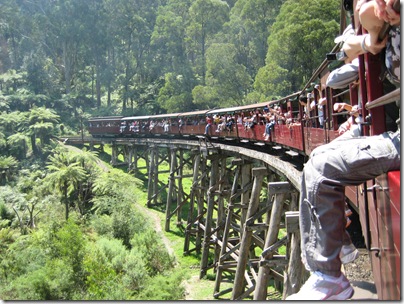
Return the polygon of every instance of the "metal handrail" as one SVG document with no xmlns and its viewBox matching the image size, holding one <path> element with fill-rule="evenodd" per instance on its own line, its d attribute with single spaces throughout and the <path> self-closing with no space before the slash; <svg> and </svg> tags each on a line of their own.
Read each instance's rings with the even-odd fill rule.
<svg viewBox="0 0 404 304">
<path fill-rule="evenodd" d="M 368 101 L 365 105 L 366 109 L 370 110 L 370 109 L 391 103 L 399 99 L 400 99 L 400 88 L 397 89 L 378 98 L 372 101 Z"/>
</svg>

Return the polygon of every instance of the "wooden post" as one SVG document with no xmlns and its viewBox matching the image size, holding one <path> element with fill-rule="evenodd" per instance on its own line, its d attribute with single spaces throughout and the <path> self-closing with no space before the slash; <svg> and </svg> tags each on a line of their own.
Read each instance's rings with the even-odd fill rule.
<svg viewBox="0 0 404 304">
<path fill-rule="evenodd" d="M 111 162 L 110 162 L 112 166 L 113 166 L 117 164 L 117 146 L 114 141 L 111 147 L 112 148 L 111 157 Z"/>
<path fill-rule="evenodd" d="M 133 164 L 133 145 L 129 145 L 128 148 L 128 170 L 129 172 L 132 168 Z"/>
<path fill-rule="evenodd" d="M 179 159 L 178 178 L 177 176 L 178 181 L 177 200 L 177 204 L 181 204 L 182 204 L 183 200 L 183 188 L 182 181 L 183 173 L 184 159 L 184 155 L 183 150 L 180 150 L 179 153 Z M 182 214 L 182 207 L 179 205 L 177 211 L 177 225 L 181 225 L 182 221 L 181 212 Z"/>
<path fill-rule="evenodd" d="M 216 269 L 216 274 L 214 292 L 214 296 L 220 292 L 220 286 L 222 278 L 223 268 L 223 263 L 225 260 L 224 255 L 227 251 L 230 227 L 232 220 L 233 215 L 234 197 L 237 192 L 239 182 L 239 178 L 241 173 L 241 166 L 244 162 L 240 159 L 236 160 L 233 160 L 232 164 L 237 164 L 234 178 L 230 196 L 228 203 L 226 220 L 224 230 L 223 232 L 222 245 Z"/>
<path fill-rule="evenodd" d="M 286 297 L 299 291 L 304 277 L 305 272 L 307 272 L 301 261 L 301 249 L 300 245 L 301 240 L 299 226 L 299 211 L 294 211 L 298 209 L 297 205 L 298 205 L 299 194 L 293 193 L 291 200 L 291 211 L 286 214 L 286 222 L 287 232 L 290 239 L 290 244 L 288 247 L 290 248 L 289 261 L 288 267 L 285 276 L 284 280 L 283 299 L 287 298 Z"/>
<path fill-rule="evenodd" d="M 129 147 L 128 165 L 128 170 L 131 170 L 135 172 L 136 173 L 138 168 L 137 167 L 137 149 L 136 145 L 132 144 Z"/>
<path fill-rule="evenodd" d="M 199 254 L 201 250 L 202 245 L 203 231 L 200 226 L 200 224 L 204 224 L 204 220 L 203 215 L 205 211 L 204 210 L 204 206 L 206 189 L 207 177 L 208 179 L 207 172 L 207 159 L 203 157 L 203 161 L 201 161 L 201 165 L 200 169 L 202 174 L 200 186 L 200 191 L 198 192 L 197 203 L 197 212 L 199 220 L 198 221 L 196 238 L 195 242 L 196 252 Z"/>
<path fill-rule="evenodd" d="M 278 239 L 279 230 L 281 219 L 285 194 L 290 192 L 292 190 L 290 184 L 287 182 L 276 182 L 268 184 L 268 196 L 270 197 L 274 195 L 274 202 L 272 208 L 270 220 L 264 248 L 268 248 L 275 243 Z M 269 279 L 270 271 L 269 265 L 260 265 L 258 273 L 258 277 L 255 291 L 254 292 L 254 300 L 266 300 L 267 294 L 267 287 Z M 271 253 L 266 256 L 261 256 L 261 262 L 271 258 L 273 254 Z"/>
<path fill-rule="evenodd" d="M 148 175 L 148 196 L 147 207 L 151 208 L 151 201 L 153 194 L 153 185 L 154 185 L 153 181 L 154 181 L 153 177 L 155 170 L 155 148 L 156 147 L 152 146 L 150 148 L 150 154 L 148 170 L 149 170 Z"/>
<path fill-rule="evenodd" d="M 158 187 L 159 169 L 159 152 L 158 147 L 155 147 L 155 151 L 154 156 L 155 156 L 154 165 L 153 184 L 153 198 L 154 196 L 153 202 L 156 206 L 157 202 L 158 195 Z"/>
<path fill-rule="evenodd" d="M 167 199 L 166 207 L 165 222 L 165 231 L 170 231 L 170 217 L 172 201 L 173 194 L 175 183 L 175 172 L 177 165 L 176 149 L 172 149 L 171 152 L 170 172 L 169 179 L 169 183 Z"/>
<path fill-rule="evenodd" d="M 224 197 L 226 189 L 226 185 L 225 180 L 227 176 L 227 171 L 226 164 L 227 158 L 223 157 L 220 162 L 220 176 L 218 188 L 217 209 L 216 233 L 217 239 L 222 239 L 223 233 L 223 222 L 225 221 L 224 204 Z M 217 244 L 215 247 L 214 258 L 214 265 L 218 262 L 220 254 L 220 248 L 222 247 Z"/>
<path fill-rule="evenodd" d="M 242 166 L 241 183 L 241 188 L 243 192 L 242 191 L 241 198 L 241 204 L 242 208 L 241 213 L 241 217 L 240 224 L 241 222 L 240 232 L 242 235 L 243 231 L 243 226 L 246 221 L 248 205 L 250 198 L 251 190 L 251 188 L 247 186 L 251 183 L 251 172 L 252 164 L 250 163 L 246 163 Z"/>
<path fill-rule="evenodd" d="M 234 286 L 231 298 L 233 300 L 238 300 L 243 293 L 245 284 L 245 272 L 248 259 L 249 251 L 253 232 L 244 224 L 242 238 L 241 242 L 240 249 L 239 259 L 235 275 Z M 250 200 L 247 212 L 246 219 L 248 219 L 254 215 L 258 208 L 259 204 L 260 190 L 261 192 L 263 178 L 268 172 L 266 168 L 261 167 L 261 168 L 252 168 L 252 174 L 254 178 L 253 186 Z"/>
<path fill-rule="evenodd" d="M 124 162 L 125 163 L 129 166 L 130 166 L 130 158 L 129 158 L 130 156 L 129 149 L 127 145 L 123 145 L 125 146 L 122 146 L 122 150 Z"/>
<path fill-rule="evenodd" d="M 198 185 L 199 179 L 199 173 L 200 173 L 199 169 L 201 160 L 201 156 L 198 150 L 195 154 L 194 157 L 193 178 L 192 185 L 190 191 L 190 206 L 188 216 L 187 224 L 185 232 L 184 249 L 184 253 L 188 253 L 189 249 L 190 242 L 190 238 L 193 230 L 194 220 L 192 219 L 194 219 L 193 215 L 195 206 L 195 198 L 199 197 L 199 194 L 200 190 Z"/>
<path fill-rule="evenodd" d="M 214 206 L 215 202 L 214 200 L 215 190 L 217 186 L 219 163 L 219 155 L 212 155 L 207 157 L 211 159 L 211 172 L 210 179 L 209 188 L 207 192 L 207 210 L 205 222 L 205 230 L 202 249 L 201 264 L 200 274 L 200 278 L 202 278 L 206 275 L 208 264 L 208 260 L 210 244 L 212 229 L 212 219 L 214 210 Z"/>
</svg>

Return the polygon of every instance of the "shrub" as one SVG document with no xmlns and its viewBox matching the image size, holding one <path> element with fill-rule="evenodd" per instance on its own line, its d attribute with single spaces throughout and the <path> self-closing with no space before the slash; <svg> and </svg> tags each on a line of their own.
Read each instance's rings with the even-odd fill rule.
<svg viewBox="0 0 404 304">
<path fill-rule="evenodd" d="M 169 254 L 161 239 L 157 236 L 156 231 L 148 230 L 140 234 L 137 234 L 131 241 L 133 248 L 134 249 L 142 253 L 146 262 L 147 268 L 151 276 L 165 271 L 172 268 L 174 263 L 174 259 Z"/>
</svg>

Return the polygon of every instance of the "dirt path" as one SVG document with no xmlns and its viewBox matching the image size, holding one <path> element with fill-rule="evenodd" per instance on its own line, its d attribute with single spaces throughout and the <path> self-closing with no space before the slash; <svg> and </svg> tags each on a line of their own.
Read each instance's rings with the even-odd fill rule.
<svg viewBox="0 0 404 304">
<path fill-rule="evenodd" d="M 155 230 L 157 233 L 161 238 L 167 250 L 170 255 L 175 257 L 175 261 L 176 259 L 175 254 L 170 242 L 164 234 L 161 225 L 161 221 L 159 216 L 155 212 L 150 210 L 145 207 L 141 206 L 142 210 L 148 215 L 150 219 L 152 219 Z"/>
</svg>

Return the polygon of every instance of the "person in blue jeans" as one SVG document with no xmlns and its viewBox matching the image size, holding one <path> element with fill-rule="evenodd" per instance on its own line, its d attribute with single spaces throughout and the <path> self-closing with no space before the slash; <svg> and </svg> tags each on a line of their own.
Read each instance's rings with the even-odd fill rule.
<svg viewBox="0 0 404 304">
<path fill-rule="evenodd" d="M 275 120 L 275 116 L 273 115 L 267 114 L 266 116 L 266 120 L 265 131 L 263 135 L 265 139 L 265 140 L 269 140 L 271 133 L 271 131 L 273 127 L 276 123 Z"/>
<path fill-rule="evenodd" d="M 213 122 L 212 118 L 209 116 L 207 116 L 206 119 L 206 123 L 204 135 L 206 136 L 210 136 L 210 129 Z"/>
<path fill-rule="evenodd" d="M 299 292 L 286 298 L 286 300 L 345 300 L 351 298 L 354 291 L 349 281 L 341 271 L 341 250 L 347 239 L 345 227 L 346 223 L 345 212 L 345 186 L 357 186 L 386 172 L 400 169 L 400 124 L 398 120 L 398 130 L 394 132 L 386 132 L 380 135 L 342 138 L 319 147 L 313 151 L 303 170 L 301 182 L 300 204 L 299 208 L 302 257 L 303 265 L 311 272 L 311 276 L 302 287 Z M 372 6 L 376 17 L 382 16 L 384 20 L 388 20 L 393 26 L 399 24 L 399 16 L 392 11 L 393 0 L 375 0 L 370 2 L 359 1 L 361 5 Z M 361 45 L 350 45 L 351 49 L 359 54 L 364 52 L 371 47 L 365 44 L 365 51 Z M 389 42 L 397 45 L 397 41 Z M 362 8 L 357 6 L 358 11 Z"/>
</svg>

